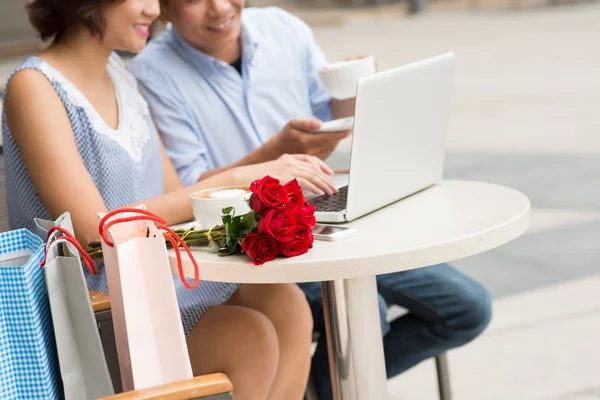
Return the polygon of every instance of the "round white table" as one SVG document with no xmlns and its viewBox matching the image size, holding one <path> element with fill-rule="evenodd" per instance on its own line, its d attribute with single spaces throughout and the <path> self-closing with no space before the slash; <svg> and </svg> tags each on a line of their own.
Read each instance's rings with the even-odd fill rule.
<svg viewBox="0 0 600 400">
<path fill-rule="evenodd" d="M 290 259 L 279 259 L 255 268 L 245 256 L 219 257 L 207 249 L 194 249 L 193 253 L 199 264 L 201 280 L 243 283 L 273 283 L 321 281 L 322 287 L 334 394 L 334 398 L 345 400 L 383 400 L 388 399 L 385 366 L 377 298 L 376 275 L 413 269 L 451 261 L 486 251 L 506 243 L 521 235 L 529 226 L 530 203 L 528 198 L 516 190 L 492 184 L 462 181 L 443 181 L 443 182 L 348 224 L 359 229 L 355 236 L 336 242 L 316 242 L 308 254 Z M 193 277 L 192 264 L 183 252 L 185 276 Z"/>
</svg>

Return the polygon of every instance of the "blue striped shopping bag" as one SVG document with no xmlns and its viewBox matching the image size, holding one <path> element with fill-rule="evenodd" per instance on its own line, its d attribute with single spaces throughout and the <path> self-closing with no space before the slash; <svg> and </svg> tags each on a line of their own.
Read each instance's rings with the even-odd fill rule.
<svg viewBox="0 0 600 400">
<path fill-rule="evenodd" d="M 61 398 L 62 387 L 60 380 L 51 315 L 43 269 L 39 266 L 44 256 L 44 242 L 37 236 L 25 229 L 21 229 L 0 234 L 0 399 L 45 399 L 52 400 Z"/>
</svg>

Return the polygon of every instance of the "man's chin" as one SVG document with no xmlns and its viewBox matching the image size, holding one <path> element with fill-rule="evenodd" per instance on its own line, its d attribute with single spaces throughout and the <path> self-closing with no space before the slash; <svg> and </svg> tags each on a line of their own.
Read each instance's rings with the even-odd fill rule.
<svg viewBox="0 0 600 400">
<path fill-rule="evenodd" d="M 238 39 L 240 35 L 240 31 L 241 31 L 240 27 L 236 27 L 226 32 L 218 32 L 209 30 L 205 31 L 208 33 L 207 43 L 210 39 L 213 43 L 228 43 Z"/>
<path fill-rule="evenodd" d="M 239 41 L 239 34 L 231 34 L 229 35 L 216 35 L 212 36 L 209 40 L 204 40 L 208 48 L 221 49 L 228 47 L 233 43 Z"/>
</svg>

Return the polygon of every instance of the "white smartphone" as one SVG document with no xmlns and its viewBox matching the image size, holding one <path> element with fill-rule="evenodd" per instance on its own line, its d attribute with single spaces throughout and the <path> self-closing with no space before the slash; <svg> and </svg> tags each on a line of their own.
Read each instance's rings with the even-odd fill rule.
<svg viewBox="0 0 600 400">
<path fill-rule="evenodd" d="M 352 130 L 354 123 L 354 117 L 348 117 L 334 120 L 323 123 L 320 129 L 313 131 L 315 133 L 321 133 L 336 132 L 348 130 Z"/>
<path fill-rule="evenodd" d="M 328 225 L 323 225 L 317 224 L 313 229 L 313 235 L 316 240 L 331 241 L 336 241 L 353 235 L 357 232 L 357 228 L 351 228 L 342 226 Z"/>
</svg>

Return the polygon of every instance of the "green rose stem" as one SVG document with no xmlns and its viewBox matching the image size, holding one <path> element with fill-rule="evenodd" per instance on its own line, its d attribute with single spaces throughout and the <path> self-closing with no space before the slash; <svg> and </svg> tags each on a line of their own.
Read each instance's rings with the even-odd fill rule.
<svg viewBox="0 0 600 400">
<path fill-rule="evenodd" d="M 219 225 L 210 230 L 206 229 L 196 229 L 192 228 L 175 230 L 175 233 L 182 238 L 185 243 L 189 246 L 205 246 L 210 244 L 210 242 L 217 242 L 226 238 L 227 234 L 226 227 L 225 225 Z M 87 253 L 94 259 L 103 259 L 101 241 L 94 241 L 89 243 L 88 244 Z M 165 239 L 168 248 L 172 248 L 172 245 L 170 241 Z M 210 238 L 213 240 L 209 240 L 209 230 L 210 232 Z"/>
</svg>

